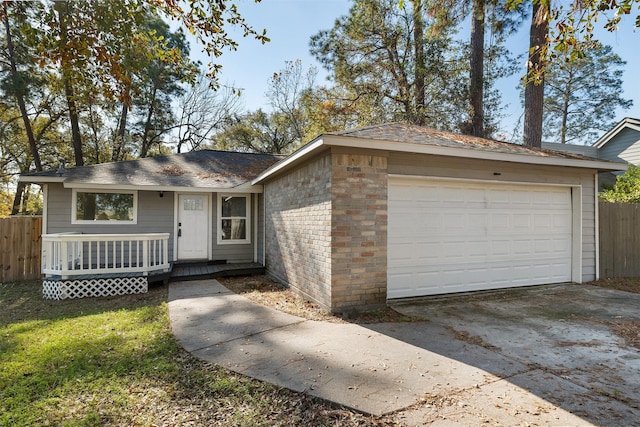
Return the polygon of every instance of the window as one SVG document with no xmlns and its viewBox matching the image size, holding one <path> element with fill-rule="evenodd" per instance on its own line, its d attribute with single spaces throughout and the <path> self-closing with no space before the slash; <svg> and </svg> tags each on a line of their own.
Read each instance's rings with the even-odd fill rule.
<svg viewBox="0 0 640 427">
<path fill-rule="evenodd" d="M 226 195 L 218 194 L 218 244 L 244 243 L 250 243 L 250 210 L 249 195 Z"/>
<path fill-rule="evenodd" d="M 137 192 L 118 192 L 96 191 L 84 191 L 74 190 L 72 201 L 72 224 L 95 223 L 102 223 L 106 224 L 115 223 L 121 224 L 124 223 L 137 224 Z"/>
</svg>

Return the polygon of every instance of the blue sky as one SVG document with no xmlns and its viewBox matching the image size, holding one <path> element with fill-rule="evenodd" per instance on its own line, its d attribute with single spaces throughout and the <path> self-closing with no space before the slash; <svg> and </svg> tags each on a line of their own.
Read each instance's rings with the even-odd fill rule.
<svg viewBox="0 0 640 427">
<path fill-rule="evenodd" d="M 327 74 L 309 53 L 309 41 L 311 36 L 324 29 L 331 29 L 336 18 L 347 13 L 351 4 L 349 0 L 264 0 L 257 4 L 252 0 L 236 0 L 239 10 L 249 23 L 257 29 L 266 28 L 271 42 L 263 45 L 252 39 L 242 39 L 240 34 L 233 35 L 240 44 L 237 51 L 224 53 L 217 61 L 223 65 L 220 81 L 243 89 L 243 98 L 246 110 L 254 110 L 260 108 L 268 109 L 265 94 L 269 77 L 284 68 L 285 62 L 301 59 L 305 68 L 312 65 L 317 66 L 320 71 L 318 82 L 322 83 Z M 616 53 L 627 61 L 626 71 L 624 77 L 624 97 L 634 101 L 634 105 L 630 110 L 619 110 L 616 121 L 626 116 L 640 118 L 640 57 L 637 46 L 640 42 L 640 31 L 635 31 L 631 17 L 627 17 L 619 31 L 614 33 L 598 31 L 598 37 L 603 43 L 611 45 Z M 518 85 L 520 76 L 524 73 L 524 59 L 521 73 L 499 82 L 498 88 L 502 91 L 503 101 L 508 104 L 507 115 L 503 120 L 502 132 L 507 136 L 511 135 L 514 127 L 522 113 L 519 97 Z M 528 22 L 518 33 L 511 37 L 508 47 L 515 53 L 525 53 L 528 43 Z M 194 55 L 200 48 L 196 45 L 191 46 Z M 461 37 L 467 37 L 466 33 Z"/>
</svg>

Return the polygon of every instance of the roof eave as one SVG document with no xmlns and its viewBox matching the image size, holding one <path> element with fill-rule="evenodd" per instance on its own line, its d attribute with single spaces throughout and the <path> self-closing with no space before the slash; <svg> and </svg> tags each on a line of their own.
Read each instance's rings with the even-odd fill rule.
<svg viewBox="0 0 640 427">
<path fill-rule="evenodd" d="M 18 178 L 18 182 L 29 183 L 41 184 L 52 183 L 64 183 L 67 177 L 59 176 L 38 176 L 20 175 Z"/>
<path fill-rule="evenodd" d="M 640 120 L 631 118 L 624 118 L 619 122 L 610 130 L 592 144 L 592 146 L 596 148 L 600 148 L 605 145 L 619 133 L 625 128 L 634 129 L 632 130 L 640 131 Z"/>
<path fill-rule="evenodd" d="M 347 136 L 326 134 L 292 154 L 265 171 L 251 182 L 253 184 L 262 183 L 271 176 L 279 172 L 287 169 L 302 161 L 323 147 L 333 146 L 338 147 L 361 148 L 419 154 L 425 154 L 472 159 L 502 161 L 516 163 L 538 165 L 570 167 L 593 169 L 600 171 L 623 171 L 627 169 L 627 165 L 623 163 L 595 160 L 558 157 L 537 156 L 524 154 L 506 153 L 465 148 L 459 148 L 430 145 L 414 144 L 388 140 L 381 140 Z"/>
<path fill-rule="evenodd" d="M 252 185 L 249 181 L 235 186 L 224 187 L 220 186 L 182 186 L 160 185 L 144 185 L 122 184 L 104 184 L 79 182 L 65 182 L 63 187 L 74 189 L 114 190 L 155 191 L 200 193 L 207 192 L 244 193 L 262 193 L 263 190 L 262 185 Z"/>
<path fill-rule="evenodd" d="M 262 183 L 264 180 L 280 171 L 284 170 L 306 158 L 311 153 L 318 151 L 324 144 L 323 136 L 321 136 L 302 147 L 287 157 L 274 164 L 263 172 L 257 177 L 252 180 L 250 184 L 254 185 Z"/>
</svg>

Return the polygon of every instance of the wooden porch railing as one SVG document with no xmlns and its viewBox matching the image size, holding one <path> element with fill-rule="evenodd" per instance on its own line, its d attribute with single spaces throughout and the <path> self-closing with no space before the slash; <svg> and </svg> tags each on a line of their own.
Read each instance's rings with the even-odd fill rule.
<svg viewBox="0 0 640 427">
<path fill-rule="evenodd" d="M 154 271 L 165 271 L 169 270 L 168 245 L 169 233 L 125 234 L 94 234 L 61 233 L 42 235 L 42 273 L 48 276 L 61 276 L 65 278 L 78 275 L 122 273 L 141 273 L 145 275 Z"/>
</svg>

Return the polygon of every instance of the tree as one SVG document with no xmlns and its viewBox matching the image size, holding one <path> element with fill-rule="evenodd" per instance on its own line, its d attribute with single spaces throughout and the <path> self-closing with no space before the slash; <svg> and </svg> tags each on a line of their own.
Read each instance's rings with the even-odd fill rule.
<svg viewBox="0 0 640 427">
<path fill-rule="evenodd" d="M 42 171 L 42 164 L 36 143 L 30 119 L 27 110 L 25 98 L 27 95 L 29 80 L 32 75 L 28 72 L 23 70 L 18 70 L 18 62 L 27 63 L 24 59 L 27 49 L 22 49 L 22 54 L 19 59 L 14 41 L 13 30 L 9 15 L 8 2 L 3 2 L 2 7 L 3 22 L 5 31 L 6 49 L 6 57 L 8 61 L 9 74 L 3 84 L 6 93 L 14 97 L 19 108 L 21 116 L 29 144 L 31 155 L 33 159 L 36 171 Z M 23 27 L 26 23 L 24 5 L 15 5 L 16 9 L 16 21 Z"/>
<path fill-rule="evenodd" d="M 483 63 L 491 52 L 506 52 L 501 46 L 503 34 L 513 27 L 509 17 L 498 12 L 499 6 L 488 2 L 478 5 L 476 11 L 477 16 L 472 49 L 453 38 L 470 2 L 438 2 L 423 0 L 408 1 L 362 0 L 355 2 L 348 15 L 339 19 L 331 30 L 318 33 L 311 40 L 312 52 L 330 73 L 336 87 L 324 90 L 315 109 L 322 110 L 323 106 L 338 106 L 338 111 L 350 112 L 352 105 L 367 113 L 356 124 L 361 125 L 399 120 L 451 131 L 462 129 L 466 133 L 487 134 L 483 128 L 494 129 L 497 111 L 483 108 L 488 97 L 494 98 L 491 106 L 499 108 L 500 102 L 494 103 L 496 92 L 492 90 L 493 81 L 511 72 L 511 67 L 493 57 L 490 64 Z M 485 44 L 484 35 L 485 22 L 490 22 L 495 44 Z M 325 97 L 334 91 L 339 98 L 330 100 Z M 473 58 L 473 70 L 470 71 L 470 57 Z M 485 9 L 491 9 L 488 18 Z M 471 96 L 474 104 L 470 108 Z"/>
<path fill-rule="evenodd" d="M 576 58 L 592 47 L 596 46 L 598 42 L 594 35 L 594 30 L 597 23 L 603 24 L 603 28 L 609 31 L 615 31 L 621 20 L 631 18 L 634 6 L 640 11 L 640 0 L 609 1 L 589 0 L 580 0 L 582 1 L 571 2 L 568 10 L 563 10 L 562 6 L 555 12 L 558 16 L 555 23 L 555 32 L 552 42 L 557 45 L 564 54 L 569 53 L 572 58 Z M 640 15 L 637 11 L 634 19 L 636 27 L 640 27 Z M 514 2 L 518 0 L 509 0 Z"/>
<path fill-rule="evenodd" d="M 84 163 L 83 138 L 80 121 L 85 97 L 95 98 L 101 96 L 108 100 L 122 101 L 112 158 L 120 158 L 125 138 L 127 118 L 132 98 L 138 99 L 135 92 L 136 79 L 130 68 L 134 62 L 125 60 L 131 57 L 131 45 L 138 41 L 146 42 L 147 49 L 138 56 L 140 65 L 155 61 L 163 64 L 166 69 L 178 75 L 191 66 L 190 61 L 185 61 L 180 48 L 170 45 L 174 41 L 163 38 L 162 31 L 148 31 L 148 23 L 159 16 L 169 17 L 186 29 L 204 46 L 204 50 L 212 58 L 220 56 L 225 48 L 236 49 L 237 45 L 226 29 L 230 26 L 241 28 L 244 36 L 252 36 L 263 43 L 268 41 L 264 29 L 260 34 L 245 22 L 232 0 L 189 0 L 185 2 L 177 2 L 170 0 L 91 0 L 83 2 L 71 2 L 55 0 L 53 8 L 45 7 L 32 24 L 40 31 L 38 60 L 42 67 L 48 67 L 59 72 L 63 79 L 68 108 L 75 162 L 79 165 Z M 157 119 L 155 123 L 163 122 L 156 109 L 148 109 L 141 134 L 140 154 L 146 155 L 151 145 L 159 139 L 153 128 L 154 114 Z M 207 66 L 213 87 L 217 85 L 216 75 L 221 67 L 212 60 Z M 153 91 L 144 93 L 149 101 L 155 97 Z"/>
<path fill-rule="evenodd" d="M 296 137 L 290 144 L 299 144 L 303 142 L 307 142 L 309 138 L 305 135 L 309 120 L 309 115 L 304 109 L 303 100 L 306 94 L 310 92 L 315 86 L 315 81 L 317 74 L 317 69 L 312 67 L 305 70 L 300 59 L 295 61 L 285 61 L 285 68 L 276 73 L 269 79 L 268 88 L 266 95 L 274 113 L 278 117 L 277 121 L 281 122 L 290 128 L 290 134 Z"/>
<path fill-rule="evenodd" d="M 549 25 L 551 17 L 550 0 L 533 0 L 533 6 L 531 18 L 529 45 L 529 51 L 527 63 L 527 73 L 525 77 L 524 114 L 523 145 L 534 147 L 541 147 L 542 139 L 543 110 L 544 100 L 544 74 L 547 63 L 547 57 L 549 45 Z"/>
<path fill-rule="evenodd" d="M 164 58 L 152 57 L 142 61 L 142 65 L 140 69 L 138 86 L 140 94 L 136 98 L 134 103 L 141 113 L 141 118 L 137 124 L 140 130 L 134 135 L 139 143 L 139 157 L 147 157 L 152 145 L 162 143 L 161 139 L 174 125 L 175 120 L 170 106 L 173 99 L 183 94 L 184 90 L 180 82 L 186 80 L 192 80 L 198 71 L 197 66 L 188 59 L 189 53 L 189 46 L 182 31 L 171 32 L 168 25 L 158 17 L 151 17 L 145 25 L 149 27 L 147 32 L 157 39 L 162 41 L 163 49 L 172 52 L 172 57 L 180 62 L 182 66 L 176 67 L 174 63 L 168 64 Z"/>
<path fill-rule="evenodd" d="M 555 61 L 547 67 L 545 78 L 546 92 L 544 103 L 544 129 L 545 137 L 560 143 L 581 142 L 585 143 L 596 138 L 598 133 L 612 128 L 617 108 L 629 109 L 634 102 L 622 98 L 622 76 L 626 62 L 613 52 L 611 46 L 600 46 L 586 51 L 584 57 L 569 58 L 565 61 Z"/>
<path fill-rule="evenodd" d="M 623 17 L 631 14 L 633 7 L 640 5 L 640 0 L 610 1 L 591 0 L 571 2 L 567 10 L 562 4 L 552 9 L 550 0 L 533 0 L 533 9 L 530 36 L 529 56 L 525 81 L 525 112 L 523 141 L 525 145 L 541 147 L 543 118 L 544 86 L 545 70 L 550 63 L 560 57 L 572 59 L 578 58 L 597 45 L 594 35 L 595 23 L 605 14 L 604 27 L 613 32 Z M 507 0 L 508 8 L 517 8 L 523 0 Z M 635 15 L 635 26 L 640 28 L 640 15 Z M 550 34 L 550 24 L 553 20 L 555 30 Z M 553 45 L 554 49 L 549 48 Z"/>
<path fill-rule="evenodd" d="M 311 40 L 311 52 L 331 74 L 332 81 L 346 92 L 351 102 L 370 105 L 371 119 L 375 122 L 399 120 L 425 124 L 438 128 L 455 129 L 464 116 L 466 79 L 462 46 L 453 40 L 450 28 L 436 33 L 429 30 L 434 23 L 417 0 L 409 6 L 405 4 L 399 7 L 397 0 L 356 0 L 347 15 L 339 18 L 332 29 L 315 34 Z M 425 31 L 415 31 L 417 26 L 422 26 Z"/>
<path fill-rule="evenodd" d="M 467 133 L 474 136 L 485 137 L 484 122 L 484 56 L 485 22 L 485 0 L 474 0 L 472 5 L 471 22 L 470 51 L 471 49 L 470 60 L 469 93 L 469 128 Z"/>
<path fill-rule="evenodd" d="M 274 153 L 279 154 L 288 153 L 297 148 L 299 140 L 295 131 L 290 125 L 286 116 L 281 113 L 266 113 L 260 110 L 235 117 L 229 117 L 223 131 L 216 136 L 216 148 L 223 150 L 230 150 L 243 152 L 266 153 Z"/>
<path fill-rule="evenodd" d="M 640 168 L 631 164 L 623 175 L 618 176 L 616 182 L 612 188 L 601 193 L 599 197 L 603 200 L 610 202 L 633 203 L 640 203 Z"/>
<path fill-rule="evenodd" d="M 236 117 L 240 112 L 240 105 L 241 97 L 232 89 L 228 88 L 215 90 L 211 88 L 210 81 L 205 74 L 200 73 L 196 83 L 179 98 L 177 104 L 177 122 L 175 123 L 174 144 L 178 153 L 188 150 L 195 150 L 207 144 L 216 131 L 221 130 L 229 117 Z"/>
</svg>

